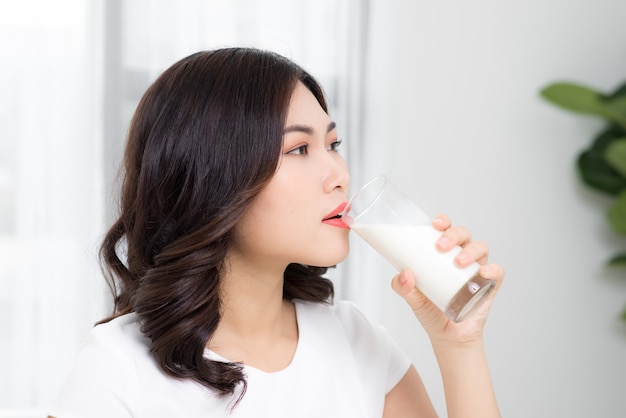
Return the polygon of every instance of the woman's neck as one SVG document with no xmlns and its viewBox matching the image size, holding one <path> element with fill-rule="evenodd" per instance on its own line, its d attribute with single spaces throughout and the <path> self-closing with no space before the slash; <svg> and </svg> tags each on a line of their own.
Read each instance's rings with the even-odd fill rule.
<svg viewBox="0 0 626 418">
<path fill-rule="evenodd" d="M 256 264 L 242 262 L 242 258 L 230 256 L 227 260 L 221 281 L 221 320 L 208 345 L 211 350 L 231 361 L 239 361 L 262 370 L 271 371 L 280 370 L 289 364 L 297 346 L 298 331 L 294 304 L 283 300 L 283 277 L 285 266 L 270 267 Z"/>
</svg>

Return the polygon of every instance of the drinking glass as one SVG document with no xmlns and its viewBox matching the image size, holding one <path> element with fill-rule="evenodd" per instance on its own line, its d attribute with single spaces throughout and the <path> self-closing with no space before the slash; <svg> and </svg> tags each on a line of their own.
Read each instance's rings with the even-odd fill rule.
<svg viewBox="0 0 626 418">
<path fill-rule="evenodd" d="M 475 262 L 465 267 L 455 265 L 454 258 L 462 249 L 458 246 L 449 251 L 443 252 L 437 249 L 436 242 L 443 232 L 433 229 L 430 218 L 385 176 L 381 175 L 370 181 L 353 196 L 342 213 L 342 218 L 345 223 L 399 271 L 410 268 L 416 279 L 416 287 L 454 322 L 460 322 L 483 302 L 495 285 L 495 281 L 481 277 L 478 272 L 479 265 Z"/>
</svg>

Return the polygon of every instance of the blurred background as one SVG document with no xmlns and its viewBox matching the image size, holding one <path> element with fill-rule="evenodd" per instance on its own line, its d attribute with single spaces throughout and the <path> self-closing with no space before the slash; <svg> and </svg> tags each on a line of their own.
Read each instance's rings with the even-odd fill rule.
<svg viewBox="0 0 626 418">
<path fill-rule="evenodd" d="M 506 281 L 494 304 L 484 339 L 503 417 L 626 417 L 626 323 L 619 318 L 626 301 L 626 268 L 606 268 L 605 261 L 626 243 L 609 228 L 604 215 L 610 201 L 582 184 L 573 162 L 605 123 L 590 117 L 573 116 L 541 100 L 538 90 L 557 80 L 579 81 L 609 92 L 626 80 L 626 3 L 622 0 L 429 1 L 423 0 L 175 0 L 0 0 L 0 417 L 43 416 L 93 323 L 108 313 L 111 306 L 96 258 L 99 241 L 115 214 L 116 175 L 128 122 L 143 91 L 156 76 L 175 61 L 200 49 L 239 45 L 271 49 L 292 58 L 316 76 L 325 87 L 350 166 L 353 189 L 379 173 L 386 173 L 429 213 L 447 213 L 456 224 L 469 226 L 475 238 L 489 242 L 492 259 L 506 266 Z M 353 250 L 347 261 L 330 274 L 341 298 L 354 300 L 372 319 L 385 325 L 414 361 L 441 416 L 446 416 L 440 376 L 428 340 L 401 300 L 390 290 L 389 281 L 395 272 L 372 250 L 353 236 Z"/>
</svg>

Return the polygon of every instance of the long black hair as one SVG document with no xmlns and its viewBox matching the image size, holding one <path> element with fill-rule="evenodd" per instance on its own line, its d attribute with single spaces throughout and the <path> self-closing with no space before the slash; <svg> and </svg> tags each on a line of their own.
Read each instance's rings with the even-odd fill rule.
<svg viewBox="0 0 626 418">
<path fill-rule="evenodd" d="M 101 258 L 114 299 L 114 313 L 102 322 L 133 311 L 139 318 L 142 333 L 150 339 L 151 351 L 162 370 L 172 377 L 192 379 L 222 395 L 232 394 L 240 383 L 245 393 L 245 381 L 240 364 L 211 361 L 204 356 L 205 347 L 217 328 L 221 316 L 220 279 L 225 257 L 231 243 L 232 231 L 238 220 L 276 171 L 282 147 L 283 132 L 290 99 L 299 80 L 311 91 L 326 112 L 327 107 L 322 90 L 314 78 L 293 62 L 275 53 L 247 48 L 228 48 L 196 53 L 177 62 L 163 73 L 148 89 L 138 105 L 130 126 L 125 152 L 119 217 L 108 232 L 101 247 Z M 333 298 L 333 284 L 323 276 L 325 268 L 292 264 L 285 270 L 283 298 L 323 302 Z"/>
</svg>

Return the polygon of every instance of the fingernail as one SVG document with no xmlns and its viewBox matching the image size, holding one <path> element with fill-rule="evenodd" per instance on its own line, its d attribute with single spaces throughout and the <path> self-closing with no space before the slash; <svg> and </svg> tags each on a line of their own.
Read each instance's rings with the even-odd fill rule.
<svg viewBox="0 0 626 418">
<path fill-rule="evenodd" d="M 442 236 L 437 240 L 437 244 L 441 247 L 446 247 L 449 243 L 450 242 L 448 238 L 444 236 Z"/>
<path fill-rule="evenodd" d="M 408 280 L 406 276 L 403 274 L 401 274 L 399 278 L 399 283 L 402 288 L 405 284 L 406 284 Z"/>
<path fill-rule="evenodd" d="M 490 266 L 486 265 L 482 265 L 480 268 L 480 272 L 484 277 L 485 273 L 488 277 L 491 274 L 492 270 Z"/>
<path fill-rule="evenodd" d="M 464 264 L 468 262 L 469 258 L 470 257 L 466 254 L 462 252 L 457 255 L 456 259 L 459 264 Z"/>
</svg>

